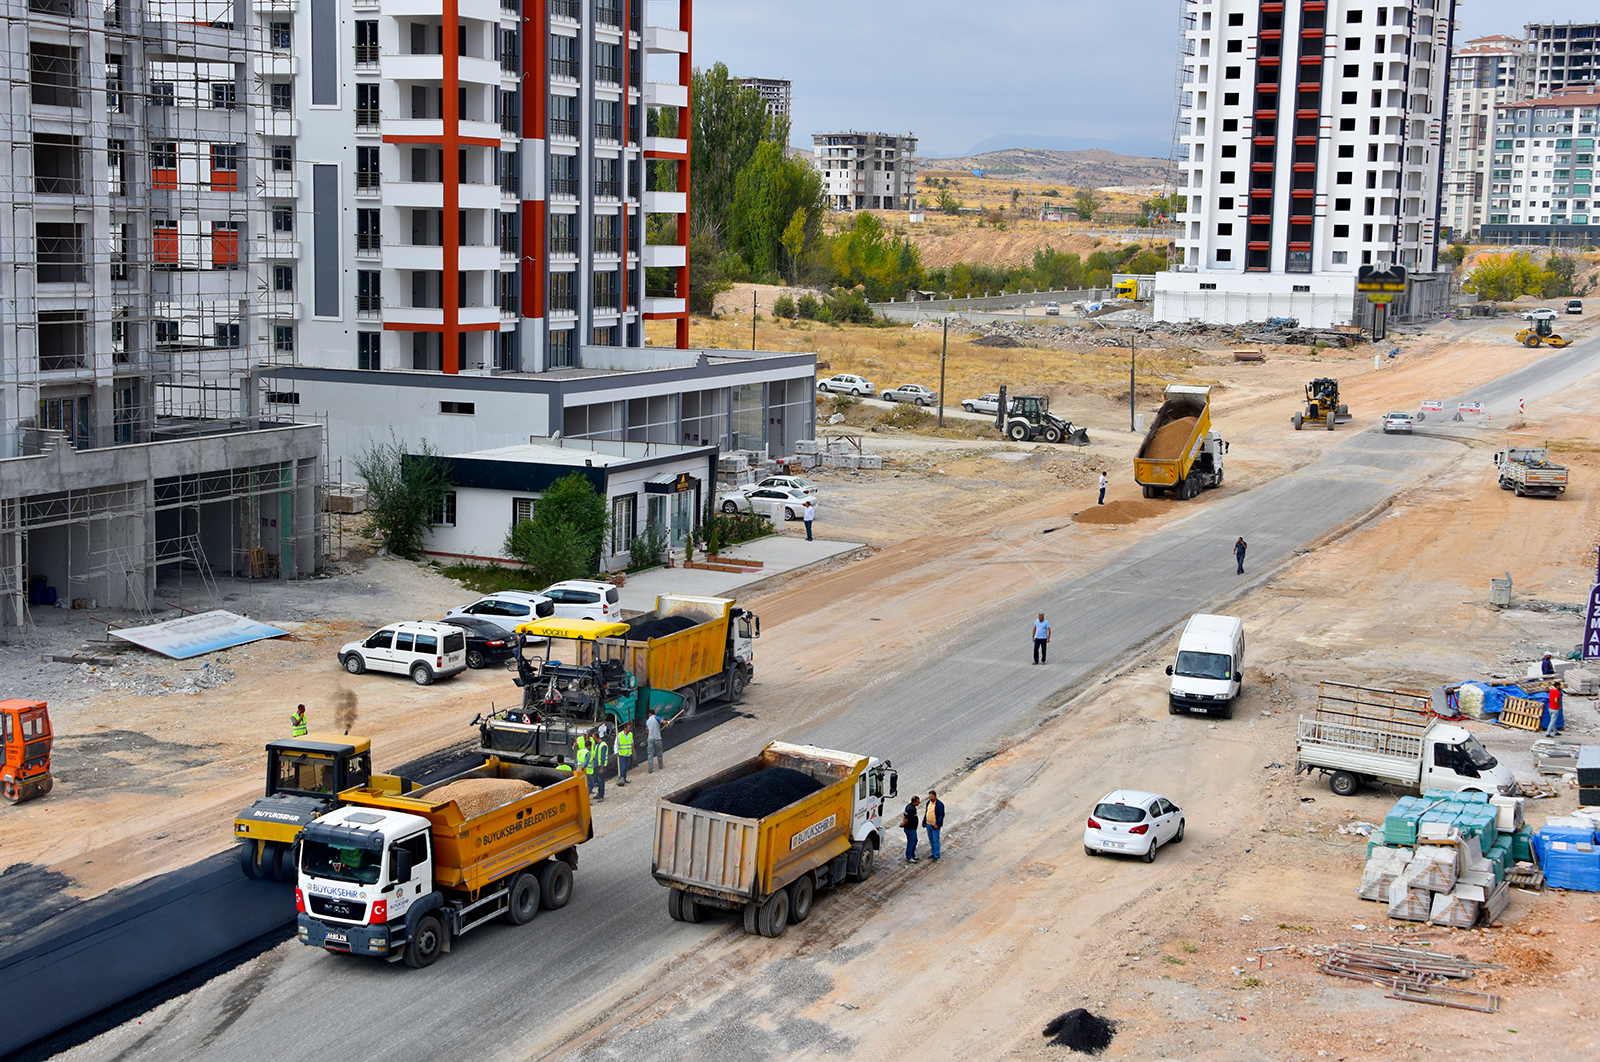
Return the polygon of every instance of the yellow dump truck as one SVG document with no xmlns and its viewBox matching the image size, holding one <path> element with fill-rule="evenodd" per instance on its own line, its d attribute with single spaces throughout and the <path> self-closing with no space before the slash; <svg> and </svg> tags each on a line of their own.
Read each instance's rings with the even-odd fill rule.
<svg viewBox="0 0 1600 1062">
<path fill-rule="evenodd" d="M 872 874 L 882 839 L 885 800 L 897 794 L 897 774 L 890 763 L 866 756 L 774 741 L 757 756 L 661 798 L 657 805 L 652 872 L 659 884 L 668 887 L 668 915 L 675 920 L 699 923 L 710 909 L 741 911 L 746 932 L 774 938 L 809 916 L 815 892 L 845 880 L 864 880 Z M 734 812 L 783 799 L 781 786 L 762 791 L 762 776 L 777 779 L 778 768 L 801 773 L 822 786 L 764 814 L 742 815 Z M 725 807 L 728 811 L 707 810 L 704 804 Z"/>
<path fill-rule="evenodd" d="M 753 640 L 759 637 L 759 618 L 730 599 L 676 594 L 660 594 L 653 610 L 628 620 L 629 632 L 623 636 L 622 662 L 625 669 L 636 677 L 639 687 L 671 691 L 683 697 L 683 715 L 693 715 L 699 704 L 721 699 L 737 704 L 753 674 Z M 664 621 L 680 623 L 693 620 L 695 625 L 670 633 L 654 634 Z"/>
<path fill-rule="evenodd" d="M 1146 499 L 1169 493 L 1180 501 L 1194 498 L 1205 488 L 1220 486 L 1223 481 L 1223 465 L 1228 446 L 1217 432 L 1212 431 L 1209 401 L 1210 387 L 1173 384 L 1166 387 L 1165 400 L 1140 446 L 1134 462 L 1134 478 L 1142 487 Z"/>
<path fill-rule="evenodd" d="M 420 968 L 431 965 L 458 937 L 496 917 L 515 925 L 531 921 L 541 908 L 560 909 L 570 900 L 578 845 L 593 837 L 587 786 L 584 776 L 542 767 L 507 763 L 491 758 L 481 767 L 403 795 L 374 787 L 357 787 L 338 794 L 342 807 L 308 824 L 302 833 L 296 898 L 299 940 L 308 945 L 351 954 L 379 956 Z"/>
</svg>

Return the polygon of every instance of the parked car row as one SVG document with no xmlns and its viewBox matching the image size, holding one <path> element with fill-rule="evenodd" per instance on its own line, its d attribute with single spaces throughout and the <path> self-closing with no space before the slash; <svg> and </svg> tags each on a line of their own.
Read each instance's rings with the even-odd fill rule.
<svg viewBox="0 0 1600 1062">
<path fill-rule="evenodd" d="M 502 591 L 489 594 L 470 604 L 450 609 L 442 621 L 407 621 L 387 625 L 364 640 L 346 643 L 338 651 L 338 662 L 352 675 L 375 672 L 409 675 L 420 686 L 467 670 L 493 666 L 511 658 L 521 645 L 514 628 L 532 620 L 553 617 L 613 621 L 621 619 L 620 593 L 614 584 L 592 580 L 565 580 L 538 592 Z"/>
</svg>

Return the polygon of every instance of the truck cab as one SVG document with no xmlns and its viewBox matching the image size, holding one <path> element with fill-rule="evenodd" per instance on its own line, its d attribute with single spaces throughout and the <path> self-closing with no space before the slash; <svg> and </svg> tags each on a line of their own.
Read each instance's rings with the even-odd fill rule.
<svg viewBox="0 0 1600 1062">
<path fill-rule="evenodd" d="M 889 762 L 869 757 L 868 766 L 858 778 L 852 820 L 852 841 L 860 843 L 869 841 L 883 830 L 884 801 L 897 795 L 898 775 Z"/>
<path fill-rule="evenodd" d="M 420 816 L 372 808 L 346 806 L 307 826 L 301 837 L 299 881 L 296 890 L 299 938 L 305 943 L 334 951 L 399 958 L 417 919 L 407 916 L 423 897 L 434 892 L 429 820 Z"/>
<path fill-rule="evenodd" d="M 1483 747 L 1471 733 L 1464 728 L 1441 724 L 1429 728 L 1425 735 L 1423 764 L 1418 788 L 1424 791 L 1431 788 L 1453 791 L 1477 791 L 1492 795 L 1516 793 L 1517 785 L 1510 768 L 1500 762 Z"/>
</svg>

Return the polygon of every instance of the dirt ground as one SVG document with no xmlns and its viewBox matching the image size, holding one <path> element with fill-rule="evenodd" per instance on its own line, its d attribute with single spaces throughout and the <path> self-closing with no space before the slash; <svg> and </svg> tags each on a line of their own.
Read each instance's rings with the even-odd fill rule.
<svg viewBox="0 0 1600 1062">
<path fill-rule="evenodd" d="M 1386 1000 L 1377 988 L 1316 973 L 1315 947 L 1346 939 L 1389 940 L 1398 929 L 1355 895 L 1365 839 L 1337 827 L 1381 820 L 1393 794 L 1334 798 L 1322 784 L 1292 774 L 1294 722 L 1322 679 L 1419 686 L 1521 670 L 1527 660 L 1576 643 L 1579 623 L 1570 612 L 1486 606 L 1488 579 L 1512 569 L 1519 599 L 1573 604 L 1586 594 L 1599 534 L 1600 390 L 1588 385 L 1529 408 L 1517 438 L 1561 440 L 1574 485 L 1562 501 L 1523 500 L 1496 489 L 1487 458 L 1507 436 L 1468 429 L 1459 460 L 1360 528 L 1293 561 L 1232 607 L 1251 633 L 1251 684 L 1232 722 L 1168 716 L 1162 671 L 1170 645 L 1137 660 L 949 786 L 945 861 L 883 868 L 872 881 L 828 898 L 829 914 L 772 942 L 722 933 L 575 1016 L 564 1053 L 602 1052 L 621 1025 L 673 1024 L 713 1010 L 752 976 L 809 963 L 829 986 L 793 1016 L 851 1039 L 863 1056 L 1033 1059 L 1062 1054 L 1039 1034 L 1050 1017 L 1082 1005 L 1119 1023 L 1107 1058 L 1594 1058 L 1598 1007 L 1583 979 L 1600 969 L 1600 903 L 1585 894 L 1517 894 L 1500 930 L 1429 933 L 1437 947 L 1507 964 L 1472 985 L 1503 996 L 1501 1013 L 1486 1015 Z M 0 868 L 47 883 L 62 904 L 181 865 L 229 845 L 231 816 L 260 790 L 263 741 L 286 733 L 289 709 L 304 700 L 318 729 L 340 689 L 359 695 L 356 731 L 370 736 L 381 768 L 471 737 L 472 714 L 515 693 L 503 671 L 473 672 L 426 689 L 401 678 L 344 675 L 333 658 L 339 645 L 398 615 L 435 615 L 466 593 L 425 566 L 371 556 L 328 579 L 250 593 L 250 615 L 289 627 L 292 636 L 181 664 L 137 654 L 112 669 L 38 663 L 39 653 L 77 649 L 100 630 L 80 614 L 54 614 L 32 644 L 5 649 L 0 668 L 10 694 L 50 698 L 57 729 L 57 790 L 47 799 L 0 810 Z M 1174 502 L 1125 523 L 1080 523 L 1098 467 L 1111 471 L 1110 501 L 1146 509 L 1128 474 L 1134 445 L 1124 403 L 1063 380 L 1062 400 L 1095 441 L 1083 451 L 977 440 L 953 442 L 898 432 L 868 433 L 868 448 L 887 457 L 881 473 L 819 472 L 830 515 L 818 532 L 870 543 L 874 554 L 748 597 L 764 619 L 763 657 L 781 661 L 747 695 L 766 726 L 785 727 L 844 703 L 867 673 L 978 611 L 985 600 L 1096 567 L 1187 512 Z M 1389 411 L 1467 391 L 1538 356 L 1509 342 L 1511 322 L 1444 323 L 1402 345 L 1402 356 L 1374 370 L 1370 352 L 1274 353 L 1260 366 L 1209 359 L 1174 377 L 1217 382 L 1215 423 L 1232 443 L 1225 494 L 1264 483 L 1321 456 L 1327 436 L 1287 427 L 1306 378 L 1338 375 L 1360 431 Z M 1190 811 L 1187 837 L 1150 865 L 1084 856 L 1078 834 L 1087 805 L 1107 790 L 1136 783 L 1158 788 Z M 874 643 L 832 619 L 868 609 L 903 638 Z M 1569 701 L 1569 736 L 1593 741 L 1600 724 L 1593 702 Z M 1477 724 L 1491 750 L 1524 756 L 1525 736 Z M 1532 822 L 1576 805 L 1572 790 L 1529 807 Z M 204 663 L 233 678 L 187 682 Z M 705 754 L 721 755 L 728 739 L 711 732 Z"/>
</svg>

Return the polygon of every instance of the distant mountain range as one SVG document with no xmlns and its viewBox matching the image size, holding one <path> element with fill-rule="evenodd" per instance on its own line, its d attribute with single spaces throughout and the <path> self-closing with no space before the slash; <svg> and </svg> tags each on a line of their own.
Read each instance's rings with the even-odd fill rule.
<svg viewBox="0 0 1600 1062">
<path fill-rule="evenodd" d="M 966 152 L 964 157 L 1017 148 L 1067 152 L 1084 151 L 1096 149 L 1152 158 L 1166 159 L 1170 153 L 1171 145 L 1169 141 L 1159 141 L 1146 138 L 1119 138 L 1115 140 L 1075 137 L 1009 133 L 991 137 L 975 145 Z"/>
<path fill-rule="evenodd" d="M 1011 148 L 946 159 L 923 158 L 920 163 L 922 171 L 983 169 L 991 177 L 1014 177 L 1027 181 L 1059 184 L 1065 187 L 1097 187 L 1159 185 L 1168 180 L 1169 164 L 1165 159 L 1142 158 L 1115 153 L 1104 149 L 1074 150 L 1049 150 L 1030 148 Z"/>
</svg>

